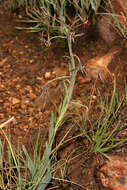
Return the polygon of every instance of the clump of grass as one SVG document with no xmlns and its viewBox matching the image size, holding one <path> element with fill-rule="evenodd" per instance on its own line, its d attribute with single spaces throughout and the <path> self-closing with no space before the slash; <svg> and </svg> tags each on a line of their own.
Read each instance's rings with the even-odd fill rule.
<svg viewBox="0 0 127 190">
<path fill-rule="evenodd" d="M 118 98 L 118 96 L 116 92 L 116 84 L 115 84 L 111 99 L 110 102 L 108 99 L 102 100 L 101 98 L 100 105 L 100 109 L 101 111 L 97 120 L 93 123 L 90 122 L 89 126 L 88 123 L 89 122 L 84 121 L 82 126 L 81 129 L 84 133 L 84 138 L 86 138 L 89 142 L 89 150 L 90 152 L 94 152 L 96 154 L 100 153 L 106 156 L 106 153 L 121 145 L 126 141 L 127 141 L 127 137 L 123 138 L 119 138 L 119 132 L 125 129 L 126 125 L 127 124 L 121 124 L 121 123 L 118 118 L 119 111 L 123 105 L 123 108 L 127 103 L 127 101 L 126 96 L 122 97 L 123 98 Z"/>
<path fill-rule="evenodd" d="M 72 181 L 70 181 L 66 179 L 67 173 L 67 160 L 63 161 L 62 165 L 58 165 L 60 164 L 55 162 L 55 157 L 56 153 L 60 147 L 63 143 L 64 140 L 68 133 L 65 136 L 57 146 L 53 150 L 52 146 L 57 132 L 59 128 L 63 125 L 64 121 L 66 121 L 66 113 L 71 101 L 71 94 L 73 87 L 74 81 L 70 81 L 73 83 L 70 87 L 67 87 L 65 83 L 65 96 L 61 106 L 60 107 L 58 113 L 56 117 L 52 112 L 51 115 L 49 130 L 49 136 L 45 146 L 46 147 L 43 154 L 41 150 L 40 145 L 38 142 L 38 137 L 33 150 L 33 157 L 31 158 L 27 150 L 23 144 L 22 148 L 18 146 L 18 150 L 12 145 L 10 140 L 7 136 L 3 129 L 4 126 L 10 122 L 13 121 L 14 118 L 9 119 L 8 121 L 0 125 L 0 128 L 6 140 L 7 144 L 7 151 L 5 151 L 5 149 L 4 145 L 0 140 L 0 159 L 1 157 L 0 164 L 1 164 L 0 171 L 0 188 L 3 189 L 15 189 L 26 190 L 24 189 L 33 190 L 44 190 L 50 182 L 52 179 L 59 181 L 60 183 L 64 183 L 65 182 L 74 184 L 78 186 L 80 186 L 80 185 Z M 57 171 L 59 166 L 59 168 L 61 173 L 61 177 L 56 175 L 56 169 Z M 54 162 L 56 166 L 54 169 Z"/>
<path fill-rule="evenodd" d="M 13 146 L 2 128 L 9 122 L 12 121 L 13 118 L 6 122 L 1 125 L 0 126 L 1 129 L 6 139 L 7 143 L 7 150 L 5 153 L 5 149 L 4 146 L 0 140 L 0 159 L 1 157 L 0 164 L 0 174 L 1 172 L 0 179 L 0 185 L 1 189 L 26 189 L 31 190 L 29 189 L 35 190 L 33 189 L 40 190 L 38 189 L 44 190 L 52 178 L 51 164 L 51 160 L 54 158 L 49 156 L 51 156 L 51 152 L 52 146 L 54 139 L 54 128 L 53 115 L 51 115 L 51 119 L 49 133 L 49 138 L 47 144 L 46 142 L 46 146 L 43 156 L 40 151 L 38 154 L 38 148 L 40 148 L 39 144 L 38 143 L 38 138 L 34 148 L 33 155 L 33 159 L 31 159 L 28 153 L 26 148 L 22 145 L 22 151 L 19 147 L 17 152 L 14 146 Z M 4 155 L 7 151 L 7 156 Z"/>
<path fill-rule="evenodd" d="M 76 36 L 77 38 L 78 36 L 80 26 L 81 27 L 88 24 L 88 20 L 92 12 L 96 13 L 102 1 L 98 0 L 97 1 L 91 0 L 85 0 L 87 1 L 81 0 L 73 0 L 75 1 L 65 0 L 62 1 L 58 0 L 51 0 L 37 1 L 29 0 L 31 1 L 26 0 L 26 1 L 21 0 L 21 1 L 24 5 L 27 17 L 26 19 L 19 21 L 21 22 L 29 24 L 27 27 L 17 27 L 17 29 L 28 30 L 26 31 L 33 32 L 42 32 L 40 39 L 46 46 L 50 46 L 51 45 L 51 41 L 55 38 L 63 38 L 67 39 L 67 34 L 71 32 L 73 39 L 73 43 Z M 86 28 L 88 27 L 84 27 L 84 33 Z M 13 0 L 13 2 L 18 2 L 15 0 Z"/>
<path fill-rule="evenodd" d="M 127 34 L 127 24 L 126 26 L 127 20 L 123 14 L 124 23 L 123 21 L 123 23 L 119 20 L 118 16 L 119 18 L 119 16 L 112 14 L 112 15 L 114 22 L 113 27 L 121 37 L 126 38 Z"/>
</svg>

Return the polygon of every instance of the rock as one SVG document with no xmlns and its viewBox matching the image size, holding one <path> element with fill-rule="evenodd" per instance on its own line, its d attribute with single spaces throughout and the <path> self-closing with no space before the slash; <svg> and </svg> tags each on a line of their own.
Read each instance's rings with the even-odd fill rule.
<svg viewBox="0 0 127 190">
<path fill-rule="evenodd" d="M 119 36 L 117 30 L 113 29 L 113 26 L 111 25 L 115 24 L 115 22 L 113 18 L 109 13 L 108 15 L 106 15 L 99 19 L 97 24 L 97 28 L 100 36 L 106 43 L 109 47 L 112 47 L 115 43 L 116 45 L 116 41 L 118 44 L 119 38 Z M 115 13 L 117 16 L 118 21 L 123 24 L 126 25 L 127 21 L 127 1 L 123 0 L 116 0 L 112 2 L 112 7 L 115 12 Z M 124 30 L 122 34 L 125 38 Z M 117 26 L 117 23 L 116 24 Z"/>
<path fill-rule="evenodd" d="M 119 15 L 118 18 L 121 23 L 126 24 L 127 18 L 126 20 L 127 14 L 127 1 L 125 0 L 116 0 L 112 2 L 113 7 L 117 15 Z"/>
<path fill-rule="evenodd" d="M 109 47 L 111 47 L 115 44 L 117 39 L 118 39 L 118 35 L 115 30 L 114 30 L 112 26 L 113 18 L 111 16 L 107 15 L 105 16 L 104 16 L 100 19 L 99 20 L 97 26 L 98 31 L 100 36 L 106 43 Z"/>
<path fill-rule="evenodd" d="M 126 157 L 115 156 L 111 156 L 109 161 L 103 166 L 101 168 L 99 172 L 99 176 L 103 186 L 111 189 L 112 190 L 127 190 L 127 157 L 125 156 Z"/>
<path fill-rule="evenodd" d="M 51 72 L 46 72 L 45 75 L 45 79 L 50 79 L 51 77 Z"/>
<path fill-rule="evenodd" d="M 115 55 L 119 54 L 121 52 L 121 48 L 117 46 L 113 46 L 105 55 L 101 56 L 97 56 L 87 61 L 85 69 L 86 73 L 86 76 L 96 80 L 98 78 L 100 78 L 103 83 L 106 81 L 107 77 L 108 76 L 112 77 L 112 75 L 109 70 L 108 68 L 108 64 L 111 62 Z"/>
</svg>

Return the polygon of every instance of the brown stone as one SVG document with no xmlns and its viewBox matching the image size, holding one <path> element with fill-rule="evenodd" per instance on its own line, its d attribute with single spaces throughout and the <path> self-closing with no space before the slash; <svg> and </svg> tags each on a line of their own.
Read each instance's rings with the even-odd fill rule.
<svg viewBox="0 0 127 190">
<path fill-rule="evenodd" d="M 85 70 L 86 72 L 86 76 L 91 77 L 91 79 L 95 79 L 95 80 L 99 78 L 100 78 L 103 83 L 106 82 L 107 77 L 110 76 L 112 79 L 112 74 L 110 72 L 108 68 L 108 64 L 113 60 L 114 56 L 118 55 L 121 51 L 121 48 L 117 46 L 113 46 L 105 55 L 101 56 L 97 56 L 87 61 Z"/>
<path fill-rule="evenodd" d="M 113 190 L 127 190 L 127 159 L 126 155 L 125 157 L 114 156 L 110 156 L 110 160 L 103 166 L 101 168 L 99 172 L 99 176 L 102 183 L 104 187 L 107 187 Z"/>
<path fill-rule="evenodd" d="M 112 4 L 116 14 L 120 16 L 118 16 L 120 23 L 121 21 L 124 25 L 125 24 L 127 19 L 126 20 L 127 14 L 127 1 L 125 0 L 115 0 L 115 2 L 114 0 Z"/>
<path fill-rule="evenodd" d="M 112 24 L 113 20 L 111 16 L 107 15 L 105 16 L 103 16 L 98 22 L 97 26 L 100 37 L 104 40 L 109 47 L 111 47 L 116 43 L 116 39 L 118 39 L 118 35 L 114 29 L 113 30 Z"/>
<path fill-rule="evenodd" d="M 112 16 L 112 15 L 108 14 L 110 15 L 106 15 L 99 19 L 97 25 L 98 31 L 100 35 L 100 36 L 106 43 L 109 47 L 112 47 L 113 45 L 118 43 L 119 41 L 119 36 L 117 32 L 113 27 L 112 25 L 113 25 L 115 21 Z M 115 12 L 116 15 L 119 22 L 126 25 L 127 21 L 127 1 L 125 0 L 114 0 L 112 3 L 112 7 Z"/>
</svg>

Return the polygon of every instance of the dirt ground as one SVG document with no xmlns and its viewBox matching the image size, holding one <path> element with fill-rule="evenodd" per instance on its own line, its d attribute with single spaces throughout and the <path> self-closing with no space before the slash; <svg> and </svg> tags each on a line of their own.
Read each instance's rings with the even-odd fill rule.
<svg viewBox="0 0 127 190">
<path fill-rule="evenodd" d="M 32 157 L 33 148 L 39 132 L 40 136 L 38 141 L 43 142 L 43 149 L 48 136 L 50 114 L 53 107 L 50 103 L 49 98 L 45 94 L 45 97 L 41 98 L 42 90 L 42 86 L 49 80 L 55 77 L 67 74 L 68 70 L 68 66 L 67 59 L 63 58 L 63 56 L 68 55 L 67 47 L 58 42 L 54 42 L 50 48 L 46 49 L 40 42 L 40 36 L 36 33 L 27 33 L 24 31 L 20 31 L 16 30 L 15 26 L 22 26 L 21 23 L 17 23 L 15 13 L 10 16 L 1 13 L 0 18 L 0 123 L 2 123 L 10 118 L 14 116 L 15 120 L 5 127 L 4 130 L 9 137 L 11 137 L 12 143 L 17 146 L 18 143 L 25 145 Z M 62 163 L 64 158 L 68 159 L 67 179 L 75 183 L 65 184 L 67 183 L 60 183 L 53 181 L 49 187 L 54 187 L 54 189 L 79 190 L 79 189 L 92 190 L 104 190 L 97 176 L 97 171 L 102 164 L 103 166 L 104 158 L 100 155 L 95 155 L 86 151 L 85 146 L 80 138 L 76 138 L 68 143 L 58 151 L 57 160 Z M 105 54 L 108 50 L 107 45 L 98 37 L 91 39 L 87 36 L 77 41 L 73 51 L 85 62 L 93 56 Z M 116 76 L 117 84 L 117 90 L 122 94 L 125 90 L 125 79 L 127 79 L 127 48 L 124 46 L 120 55 L 115 58 L 109 66 L 110 71 Z M 95 80 L 87 81 L 80 71 L 78 74 L 74 91 L 73 99 L 81 101 L 83 104 L 88 106 L 91 93 Z M 77 136 L 81 133 L 76 119 L 69 121 L 59 130 L 55 143 L 57 144 L 67 131 L 69 131 L 67 139 Z M 56 81 L 49 86 L 49 90 L 51 95 L 51 99 L 59 105 L 63 94 L 62 85 L 56 90 L 58 85 Z M 111 92 L 113 88 L 113 84 L 110 79 L 103 84 L 100 80 L 96 84 L 96 89 L 99 89 L 102 97 L 107 96 L 111 97 Z M 90 119 L 91 121 L 97 118 L 99 110 L 97 101 L 99 94 L 97 90 L 95 90 L 91 106 Z M 126 155 L 127 147 L 123 149 L 114 151 L 113 154 Z M 80 110 L 76 115 L 80 117 Z M 3 136 L 1 132 L 1 140 Z"/>
</svg>

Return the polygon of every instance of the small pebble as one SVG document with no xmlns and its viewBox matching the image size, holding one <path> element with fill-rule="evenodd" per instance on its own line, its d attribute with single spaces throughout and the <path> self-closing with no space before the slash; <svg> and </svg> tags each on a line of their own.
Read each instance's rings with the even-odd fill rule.
<svg viewBox="0 0 127 190">
<path fill-rule="evenodd" d="M 46 72 L 45 74 L 45 78 L 48 79 L 51 77 L 51 72 Z"/>
</svg>

